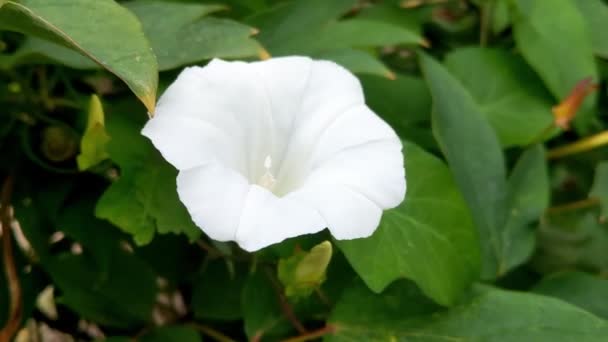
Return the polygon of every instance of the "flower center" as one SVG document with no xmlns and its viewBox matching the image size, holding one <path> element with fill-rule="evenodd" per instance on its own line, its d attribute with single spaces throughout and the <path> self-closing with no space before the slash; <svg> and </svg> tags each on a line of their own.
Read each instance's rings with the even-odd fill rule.
<svg viewBox="0 0 608 342">
<path fill-rule="evenodd" d="M 264 162 L 265 173 L 260 178 L 257 183 L 259 185 L 271 191 L 272 191 L 276 182 L 275 178 L 271 172 L 272 163 L 272 159 L 269 154 L 265 159 Z"/>
</svg>

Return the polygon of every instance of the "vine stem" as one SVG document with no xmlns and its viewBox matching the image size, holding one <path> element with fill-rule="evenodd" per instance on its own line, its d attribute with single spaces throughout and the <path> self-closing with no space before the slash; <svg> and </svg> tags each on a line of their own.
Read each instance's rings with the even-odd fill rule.
<svg viewBox="0 0 608 342">
<path fill-rule="evenodd" d="M 313 331 L 294 337 L 283 340 L 282 342 L 303 342 L 313 340 L 326 335 L 335 333 L 337 331 L 337 327 L 333 325 L 327 325 L 320 329 Z"/>
<path fill-rule="evenodd" d="M 480 30 L 480 45 L 484 48 L 488 43 L 490 32 L 490 25 L 491 25 L 494 8 L 494 1 L 488 1 L 481 6 Z"/>
<path fill-rule="evenodd" d="M 199 331 L 205 335 L 218 342 L 235 342 L 235 340 L 212 328 L 206 325 L 197 323 L 191 323 L 188 325 Z"/>
<path fill-rule="evenodd" d="M 11 227 L 11 223 L 12 219 L 10 205 L 14 182 L 13 174 L 9 174 L 2 187 L 0 198 L 0 223 L 2 227 L 2 243 L 4 267 L 8 283 L 9 289 L 10 305 L 9 312 L 5 326 L 0 331 L 0 342 L 6 342 L 10 341 L 17 331 L 19 327 L 22 317 L 21 288 L 19 282 L 19 278 L 15 264 L 13 255 Z"/>
<path fill-rule="evenodd" d="M 583 152 L 597 148 L 608 144 L 608 130 L 596 134 L 582 139 L 581 139 L 573 143 L 566 145 L 558 147 L 549 151 L 547 155 L 548 159 L 555 159 Z"/>
<path fill-rule="evenodd" d="M 600 200 L 594 196 L 589 198 L 555 206 L 547 209 L 547 212 L 553 214 L 569 211 L 587 208 L 595 206 L 600 204 Z"/>
<path fill-rule="evenodd" d="M 284 315 L 290 322 L 295 329 L 301 334 L 307 334 L 308 332 L 301 322 L 299 320 L 295 314 L 292 308 L 284 294 L 282 287 L 275 278 L 270 268 L 265 268 L 266 273 L 274 289 L 280 304 L 281 309 Z"/>
</svg>

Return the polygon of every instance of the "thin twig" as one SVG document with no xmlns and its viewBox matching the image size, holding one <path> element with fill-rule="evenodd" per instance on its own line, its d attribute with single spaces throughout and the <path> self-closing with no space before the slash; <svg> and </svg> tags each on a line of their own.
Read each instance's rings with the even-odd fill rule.
<svg viewBox="0 0 608 342">
<path fill-rule="evenodd" d="M 573 202 L 555 206 L 551 207 L 547 209 L 547 213 L 554 214 L 569 211 L 587 208 L 599 205 L 600 203 L 599 198 L 593 197 Z"/>
<path fill-rule="evenodd" d="M 292 325 L 300 334 L 305 334 L 309 332 L 306 329 L 296 316 L 292 308 L 284 294 L 282 287 L 275 278 L 271 269 L 267 267 L 265 268 L 266 274 L 271 282 L 277 296 L 282 312 Z"/>
<path fill-rule="evenodd" d="M 0 331 L 0 342 L 6 342 L 10 341 L 17 331 L 21 321 L 22 316 L 21 289 L 19 282 L 19 277 L 16 268 L 13 255 L 12 244 L 11 224 L 12 220 L 10 206 L 14 180 L 12 173 L 6 179 L 2 187 L 2 191 L 0 197 L 0 221 L 2 228 L 3 259 L 6 276 L 9 287 L 10 309 L 5 326 Z"/>
<path fill-rule="evenodd" d="M 190 323 L 187 325 L 199 331 L 205 335 L 218 342 L 235 342 L 235 340 L 212 328 L 206 325 L 201 324 L 192 322 L 194 323 Z"/>
<path fill-rule="evenodd" d="M 313 340 L 326 335 L 335 333 L 337 330 L 336 326 L 331 325 L 327 325 L 320 329 L 313 331 L 294 337 L 283 340 L 282 342 L 303 342 Z"/>
</svg>

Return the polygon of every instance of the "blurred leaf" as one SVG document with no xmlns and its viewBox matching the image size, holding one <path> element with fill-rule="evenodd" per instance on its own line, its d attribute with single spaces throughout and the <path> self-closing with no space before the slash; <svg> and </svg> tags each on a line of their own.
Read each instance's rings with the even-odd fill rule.
<svg viewBox="0 0 608 342">
<path fill-rule="evenodd" d="M 218 5 L 178 3 L 171 3 L 159 1 L 139 1 L 126 2 L 125 6 L 133 12 L 140 19 L 146 34 L 149 38 L 158 60 L 160 70 L 167 70 L 213 58 L 239 58 L 263 55 L 263 48 L 251 36 L 256 33 L 255 29 L 228 19 L 220 19 L 207 16 L 209 14 L 226 9 L 224 5 Z"/>
<path fill-rule="evenodd" d="M 194 329 L 190 327 L 184 326 L 167 326 L 163 327 L 159 327 L 144 335 L 137 341 L 146 342 L 203 342 L 198 332 Z"/>
<path fill-rule="evenodd" d="M 550 190 L 546 161 L 544 149 L 539 145 L 528 149 L 521 155 L 508 179 L 508 195 L 507 199 L 509 211 L 507 221 L 502 234 L 503 247 L 498 274 L 500 276 L 529 259 L 534 250 L 536 232 L 531 225 L 540 219 L 549 204 Z"/>
<path fill-rule="evenodd" d="M 380 21 L 400 26 L 419 35 L 422 35 L 422 27 L 425 21 L 429 19 L 433 10 L 433 6 L 422 6 L 418 8 L 410 8 L 406 9 L 401 7 L 395 3 L 390 3 L 390 1 L 384 1 L 370 6 L 364 7 L 358 15 L 358 18 L 367 19 L 375 21 Z"/>
<path fill-rule="evenodd" d="M 140 123 L 123 115 L 110 115 L 107 119 L 107 126 L 111 139 L 107 147 L 110 156 L 121 168 L 121 174 L 118 180 L 112 184 L 99 200 L 96 210 L 97 216 L 108 220 L 126 232 L 132 234 L 137 244 L 145 244 L 150 242 L 156 232 L 161 234 L 168 233 L 184 233 L 192 240 L 200 235 L 200 230 L 195 226 L 185 208 L 178 197 L 176 183 L 177 172 L 171 165 L 167 163 L 145 138 L 138 133 L 141 128 Z"/>
<path fill-rule="evenodd" d="M 434 100 L 433 131 L 450 166 L 451 171 L 470 209 L 476 227 L 479 233 L 482 252 L 482 278 L 491 279 L 497 277 L 503 243 L 502 236 L 507 214 L 506 210 L 507 192 L 506 171 L 502 152 L 496 134 L 467 90 L 439 63 L 427 56 L 421 55 L 421 65 Z"/>
<path fill-rule="evenodd" d="M 492 15 L 492 30 L 496 35 L 504 31 L 510 26 L 511 26 L 512 22 L 511 16 L 509 10 L 509 0 L 495 0 Z"/>
<path fill-rule="evenodd" d="M 101 101 L 97 95 L 92 95 L 90 100 L 87 124 L 87 126 L 81 141 L 80 148 L 80 152 L 77 157 L 77 161 L 79 170 L 85 170 L 108 158 L 109 156 L 106 150 L 106 146 L 110 139 L 105 129 L 103 108 Z"/>
<path fill-rule="evenodd" d="M 608 272 L 608 225 L 599 221 L 595 210 L 579 210 L 572 212 L 558 213 L 547 216 L 540 228 L 537 240 L 538 247 L 533 260 L 533 266 L 539 272 L 546 274 L 564 270 L 579 269 L 595 272 Z"/>
<path fill-rule="evenodd" d="M 431 108 L 431 99 L 429 91 L 424 81 L 420 78 L 407 75 L 398 74 L 394 80 L 373 76 L 363 75 L 359 77 L 364 90 L 366 102 L 375 112 L 390 124 L 393 129 L 400 133 L 402 129 L 417 123 L 429 120 Z M 409 139 L 407 135 L 400 135 L 405 139 Z"/>
<path fill-rule="evenodd" d="M 558 298 L 580 307 L 604 319 L 608 319 L 608 303 L 606 300 L 608 297 L 608 280 L 582 272 L 565 272 L 548 276 L 535 286 L 531 291 L 541 294 Z"/>
<path fill-rule="evenodd" d="M 379 22 L 361 19 L 348 19 L 329 23 L 317 33 L 305 35 L 300 39 L 291 39 L 274 48 L 271 52 L 279 54 L 287 54 L 296 52 L 319 51 L 323 51 L 355 47 L 374 47 L 388 45 L 406 44 L 411 45 L 420 45 L 424 43 L 423 39 L 418 34 L 399 26 L 378 21 Z"/>
<path fill-rule="evenodd" d="M 594 81 L 598 81 L 598 73 L 593 54 L 592 43 L 587 30 L 584 19 L 574 3 L 570 0 L 515 0 L 516 12 L 514 16 L 514 36 L 518 47 L 526 61 L 532 66 L 558 100 L 564 99 L 578 82 L 591 76 Z M 575 120 L 575 126 L 580 133 L 588 130 L 595 116 L 596 104 L 596 96 L 592 93 L 583 104 L 580 112 Z"/>
<path fill-rule="evenodd" d="M 596 167 L 594 180 L 588 197 L 595 197 L 600 200 L 601 208 L 601 217 L 608 217 L 608 161 L 603 161 L 598 163 Z"/>
<path fill-rule="evenodd" d="M 606 27 L 606 23 L 608 23 L 608 5 L 601 0 L 574 0 L 575 5 L 576 5 L 584 18 L 587 25 L 587 32 L 590 34 L 595 54 L 604 58 L 608 58 L 608 40 L 605 34 Z"/>
<path fill-rule="evenodd" d="M 330 241 L 325 241 L 317 245 L 307 252 L 296 250 L 295 254 L 288 258 L 280 259 L 278 266 L 278 277 L 284 287 L 285 295 L 289 298 L 299 298 L 308 296 L 325 281 L 327 268 L 331 259 L 332 253 L 332 246 Z"/>
<path fill-rule="evenodd" d="M 13 54 L 7 55 L 0 54 L 0 69 L 10 69 L 21 65 L 34 64 L 38 64 L 59 63 L 77 69 L 95 69 L 100 67 L 96 63 L 74 50 L 54 42 L 34 37 L 27 37 L 25 40 Z"/>
<path fill-rule="evenodd" d="M 395 77 L 394 73 L 389 69 L 379 60 L 370 53 L 354 49 L 344 49 L 340 50 L 334 50 L 313 54 L 316 59 L 330 60 L 335 62 L 350 70 L 351 72 L 361 74 L 369 74 L 381 76 L 385 78 L 392 79 Z"/>
<path fill-rule="evenodd" d="M 564 302 L 543 296 L 501 290 L 490 288 L 479 291 L 468 300 L 449 310 L 438 310 L 434 313 L 432 305 L 422 302 L 413 290 L 395 284 L 381 295 L 372 294 L 361 286 L 352 288 L 345 293 L 336 306 L 328 323 L 336 327 L 336 333 L 325 339 L 330 342 L 359 340 L 376 341 L 411 340 L 423 342 L 430 341 L 532 341 L 603 341 L 608 333 L 608 323 L 593 315 Z"/>
<path fill-rule="evenodd" d="M 424 293 L 443 305 L 453 305 L 461 294 L 478 276 L 480 260 L 477 241 L 469 212 L 448 171 L 443 163 L 414 145 L 406 144 L 404 153 L 408 187 L 406 198 L 400 207 L 384 212 L 379 228 L 370 238 L 336 242 L 359 275 L 374 292 L 379 292 L 396 279 L 407 277 L 417 283 Z M 428 215 L 439 211 L 442 215 Z"/>
<path fill-rule="evenodd" d="M 141 324 L 151 319 L 152 311 L 156 293 L 155 276 L 146 264 L 134 256 L 117 248 L 109 247 L 107 251 L 109 259 L 109 264 L 106 270 L 101 270 L 82 255 L 65 254 L 55 257 L 48 265 L 47 269 L 54 283 L 61 290 L 61 294 L 57 296 L 57 303 L 66 305 L 87 319 L 102 324 L 117 327 L 128 327 Z"/>
<path fill-rule="evenodd" d="M 146 106 L 149 112 L 154 111 L 158 78 L 156 59 L 136 17 L 112 0 L 57 0 L 50 3 L 46 0 L 8 0 L 0 11 L 0 28 L 17 31 L 42 38 L 58 41 L 79 51 L 123 80 Z M 74 20 L 78 18 L 85 20 Z"/>
<path fill-rule="evenodd" d="M 269 10 L 258 13 L 247 19 L 248 22 L 260 30 L 258 38 L 267 49 L 272 53 L 277 53 L 281 45 L 287 43 L 292 40 L 302 39 L 304 37 L 315 37 L 315 33 L 326 25 L 346 12 L 356 4 L 357 0 L 335 0 L 331 1 L 321 0 L 309 0 L 304 2 L 300 1 L 291 1 L 278 4 Z"/>
<path fill-rule="evenodd" d="M 540 86 L 541 82 L 531 69 L 518 56 L 499 49 L 477 48 L 454 49 L 446 58 L 445 63 L 450 72 L 456 77 L 472 96 L 476 102 L 480 111 L 487 117 L 490 123 L 494 128 L 503 146 L 521 145 L 527 145 L 540 136 L 552 123 L 553 118 L 551 113 L 552 103 L 550 95 Z"/>
<path fill-rule="evenodd" d="M 242 294 L 242 306 L 244 318 L 245 331 L 248 338 L 252 341 L 256 336 L 261 337 L 262 335 L 266 337 L 280 335 L 290 330 L 289 324 L 286 320 L 281 311 L 276 293 L 273 288 L 274 286 L 262 271 L 250 275 L 245 284 Z"/>
<path fill-rule="evenodd" d="M 192 303 L 193 310 L 196 317 L 200 319 L 229 320 L 237 320 L 243 317 L 241 306 L 241 295 L 246 278 L 246 270 L 240 268 L 232 277 L 224 260 L 216 260 L 209 263 L 206 268 L 196 280 L 194 284 Z"/>
</svg>

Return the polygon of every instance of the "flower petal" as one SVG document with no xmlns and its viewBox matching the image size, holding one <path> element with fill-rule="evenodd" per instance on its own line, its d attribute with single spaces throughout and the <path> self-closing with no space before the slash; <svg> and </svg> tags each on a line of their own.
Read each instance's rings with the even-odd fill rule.
<svg viewBox="0 0 608 342">
<path fill-rule="evenodd" d="M 177 119 L 186 117 L 192 120 L 198 120 L 209 126 L 215 127 L 217 132 L 221 132 L 239 146 L 238 153 L 244 160 L 244 169 L 237 170 L 246 176 L 256 177 L 253 173 L 258 172 L 251 167 L 263 170 L 263 165 L 257 166 L 259 161 L 263 160 L 272 147 L 272 122 L 267 96 L 257 79 L 257 75 L 247 62 L 226 62 L 219 60 L 212 60 L 205 68 L 193 67 L 185 69 L 166 91 L 160 99 L 154 116 L 145 127 L 143 133 L 149 136 L 157 148 L 162 152 L 164 157 L 178 169 L 184 169 L 209 161 L 208 156 L 196 155 L 206 148 L 200 144 L 201 139 L 193 140 L 193 136 L 201 133 L 196 125 L 185 129 L 188 133 L 174 135 L 171 143 L 182 147 L 182 151 L 167 144 L 168 139 L 162 139 L 149 128 L 153 122 L 163 120 L 165 126 L 175 126 L 166 130 L 184 130 Z M 213 159 L 224 160 L 220 154 L 225 150 L 218 150 Z M 184 159 L 183 155 L 190 155 L 191 159 Z"/>
<path fill-rule="evenodd" d="M 170 117 L 166 115 L 162 115 L 149 120 L 141 133 L 151 139 L 156 147 L 160 150 L 164 158 L 179 170 L 184 170 L 204 164 L 210 161 L 216 160 L 235 170 L 246 170 L 245 161 L 241 152 L 241 146 L 237 141 L 216 127 L 204 121 L 187 116 L 180 116 Z"/>
<path fill-rule="evenodd" d="M 180 199 L 184 203 L 194 222 L 198 226 L 212 239 L 223 241 L 235 240 L 237 230 L 250 185 L 246 179 L 237 172 L 217 163 L 211 163 L 187 170 L 180 171 L 177 180 L 177 189 Z"/>
<path fill-rule="evenodd" d="M 364 238 L 370 236 L 375 231 L 379 224 L 382 212 L 378 205 L 363 195 L 343 185 L 319 185 L 315 186 L 306 186 L 292 194 L 293 196 L 310 205 L 317 208 L 327 224 L 328 228 L 333 236 L 337 239 L 349 239 Z"/>
<path fill-rule="evenodd" d="M 256 185 L 251 185 L 242 214 L 241 221 L 236 236 L 236 240 L 240 247 L 248 251 L 255 251 L 272 244 L 280 242 L 288 238 L 315 233 L 324 229 L 327 225 L 317 210 L 307 205 L 290 194 L 284 197 L 280 198 L 264 188 Z"/>
<path fill-rule="evenodd" d="M 406 189 L 405 174 L 403 163 L 402 147 L 400 141 L 386 140 L 380 140 L 367 143 L 342 150 L 317 166 L 313 170 L 302 187 L 315 186 L 322 184 L 330 185 L 335 184 L 343 185 L 363 195 L 375 203 L 382 209 L 393 208 L 403 201 Z"/>
</svg>

